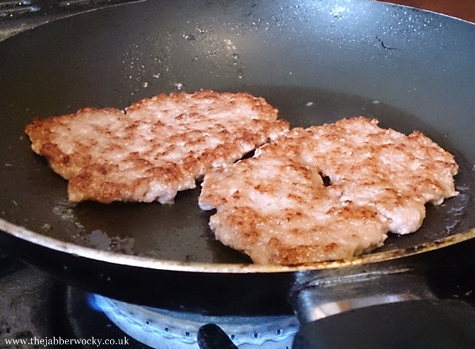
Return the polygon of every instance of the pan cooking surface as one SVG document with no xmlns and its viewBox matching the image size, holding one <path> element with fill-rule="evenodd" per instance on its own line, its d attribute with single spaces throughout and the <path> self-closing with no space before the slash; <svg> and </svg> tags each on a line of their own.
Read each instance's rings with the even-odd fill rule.
<svg viewBox="0 0 475 349">
<path fill-rule="evenodd" d="M 473 115 L 475 108 L 474 92 L 475 30 L 471 25 L 413 9 L 372 2 L 356 1 L 335 1 L 268 3 L 264 6 L 254 1 L 208 3 L 196 1 L 152 1 L 94 11 L 36 28 L 0 43 L 0 56 L 12 58 L 0 61 L 0 218 L 54 239 L 97 249 L 174 261 L 214 263 L 249 263 L 248 257 L 219 244 L 208 227 L 209 213 L 201 211 L 196 203 L 200 189 L 179 193 L 173 205 L 126 203 L 101 204 L 88 202 L 73 205 L 67 201 L 67 182 L 52 171 L 45 160 L 32 152 L 24 128 L 34 118 L 70 113 L 87 106 L 123 108 L 142 98 L 179 89 L 191 92 L 202 88 L 220 91 L 245 91 L 264 98 L 280 110 L 280 116 L 290 121 L 293 126 L 317 125 L 356 115 L 378 118 L 382 127 L 390 127 L 407 134 L 417 129 L 454 154 L 461 168 L 455 182 L 461 194 L 438 207 L 429 207 L 424 226 L 415 234 L 402 237 L 390 236 L 382 250 L 405 249 L 465 231 L 475 225 L 475 218 L 468 214 L 474 210 L 473 165 L 475 157 L 472 139 L 475 129 Z"/>
<path fill-rule="evenodd" d="M 134 203 L 123 203 L 103 204 L 92 202 L 73 204 L 67 201 L 67 182 L 53 172 L 43 158 L 36 155 L 29 148 L 30 142 L 21 130 L 30 120 L 26 117 L 15 119 L 16 129 L 2 137 L 3 146 L 11 149 L 4 163 L 4 183 L 23 183 L 20 189 L 17 185 L 4 186 L 1 204 L 2 218 L 37 232 L 63 241 L 104 250 L 174 261 L 216 263 L 250 263 L 247 257 L 215 241 L 212 231 L 207 227 L 210 213 L 201 211 L 196 203 L 200 189 L 181 192 L 173 205 Z M 250 87 L 247 91 L 263 96 L 280 110 L 280 116 L 290 121 L 293 126 L 306 126 L 335 121 L 343 117 L 362 115 L 378 118 L 382 127 L 392 127 L 399 131 L 408 133 L 415 129 L 420 130 L 456 155 L 461 168 L 456 180 L 460 196 L 447 200 L 441 207 L 428 206 L 428 215 L 422 228 L 415 234 L 402 237 L 390 236 L 382 250 L 407 248 L 463 231 L 466 227 L 464 221 L 471 208 L 469 201 L 473 191 L 469 166 L 464 158 L 444 135 L 439 134 L 413 116 L 374 100 L 344 94 L 312 89 L 303 89 L 295 87 L 258 87 Z"/>
</svg>

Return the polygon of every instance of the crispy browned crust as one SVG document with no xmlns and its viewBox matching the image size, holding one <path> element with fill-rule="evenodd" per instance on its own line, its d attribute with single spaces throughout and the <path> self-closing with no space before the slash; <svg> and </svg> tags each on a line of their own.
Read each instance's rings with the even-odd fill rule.
<svg viewBox="0 0 475 349">
<path fill-rule="evenodd" d="M 32 150 L 47 158 L 53 170 L 69 181 L 68 188 L 69 199 L 75 202 L 91 200 L 107 203 L 114 201 L 138 201 L 149 202 L 157 200 L 163 203 L 171 203 L 177 191 L 194 188 L 196 179 L 202 176 L 212 167 L 232 163 L 251 150 L 288 130 L 287 122 L 277 119 L 277 111 L 263 99 L 244 93 L 222 93 L 206 90 L 191 94 L 179 93 L 163 94 L 134 103 L 124 111 L 111 108 L 98 109 L 84 108 L 75 113 L 43 119 L 34 119 L 32 124 L 27 125 L 25 131 L 30 138 Z"/>
<path fill-rule="evenodd" d="M 441 204 L 444 199 L 457 195 L 453 176 L 457 173 L 458 167 L 453 156 L 421 133 L 416 131 L 407 136 L 394 130 L 378 128 L 376 120 L 359 117 L 340 120 L 333 124 L 292 129 L 274 142 L 263 145 L 256 151 L 256 155 L 236 163 L 226 168 L 212 171 L 205 177 L 199 201 L 202 208 L 207 209 L 216 208 L 216 213 L 210 218 L 210 226 L 215 233 L 216 238 L 226 245 L 247 253 L 256 264 L 298 264 L 349 258 L 382 246 L 388 231 L 399 234 L 406 234 L 418 230 L 425 216 L 425 203 Z M 326 185 L 322 177 L 329 177 Z"/>
</svg>

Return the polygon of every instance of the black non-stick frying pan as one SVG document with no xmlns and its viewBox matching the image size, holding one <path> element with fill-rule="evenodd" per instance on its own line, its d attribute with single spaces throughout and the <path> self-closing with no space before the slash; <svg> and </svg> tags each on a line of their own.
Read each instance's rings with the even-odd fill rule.
<svg viewBox="0 0 475 349">
<path fill-rule="evenodd" d="M 252 1 L 148 1 L 111 7 L 59 20 L 16 35 L 0 43 L 0 244 L 24 260 L 77 286 L 125 301 L 174 309 L 191 309 L 208 313 L 287 313 L 294 310 L 287 300 L 297 281 L 308 274 L 319 276 L 335 269 L 340 276 L 355 267 L 379 266 L 395 259 L 396 264 L 475 237 L 475 194 L 473 166 L 475 162 L 475 26 L 467 22 L 412 8 L 377 2 L 353 0 L 278 1 L 256 0 Z M 417 128 L 455 155 L 460 167 L 456 182 L 460 195 L 437 207 L 428 207 L 427 219 L 418 233 L 403 237 L 391 236 L 383 248 L 356 259 L 289 267 L 250 264 L 249 258 L 216 242 L 208 226 L 209 213 L 202 212 L 197 205 L 198 189 L 179 194 L 174 205 L 127 203 L 100 204 L 91 202 L 72 204 L 67 201 L 66 182 L 51 171 L 45 160 L 32 152 L 23 128 L 34 118 L 70 113 L 86 106 L 123 108 L 142 98 L 178 90 L 192 92 L 201 89 L 213 89 L 219 91 L 246 91 L 265 98 L 294 126 L 321 124 L 357 114 L 380 119 L 380 125 L 408 133 Z"/>
</svg>

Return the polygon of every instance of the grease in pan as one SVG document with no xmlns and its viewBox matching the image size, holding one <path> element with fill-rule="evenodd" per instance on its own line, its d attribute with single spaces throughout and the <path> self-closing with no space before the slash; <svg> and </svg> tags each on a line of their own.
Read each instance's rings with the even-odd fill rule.
<svg viewBox="0 0 475 349">
<path fill-rule="evenodd" d="M 210 224 L 220 242 L 250 255 L 254 262 L 287 265 L 348 258 L 381 247 L 389 231 L 400 234 L 414 232 L 420 227 L 425 216 L 425 205 L 428 201 L 438 206 L 445 199 L 456 195 L 453 177 L 459 169 L 452 155 L 417 131 L 408 136 L 390 129 L 379 129 L 377 121 L 361 117 L 341 120 L 333 124 L 288 130 L 288 122 L 277 119 L 277 110 L 262 99 L 246 93 L 218 93 L 211 91 L 201 91 L 193 94 L 184 93 L 159 96 L 141 101 L 122 111 L 113 108 L 99 109 L 85 108 L 74 114 L 34 121 L 26 128 L 34 151 L 47 157 L 53 169 L 65 178 L 70 179 L 68 190 L 70 201 L 96 200 L 105 203 L 119 200 L 170 203 L 178 191 L 195 187 L 196 179 L 205 175 L 200 202 L 202 208 L 217 208 L 217 213 L 211 217 Z M 252 158 L 233 163 L 245 154 L 266 142 Z"/>
</svg>

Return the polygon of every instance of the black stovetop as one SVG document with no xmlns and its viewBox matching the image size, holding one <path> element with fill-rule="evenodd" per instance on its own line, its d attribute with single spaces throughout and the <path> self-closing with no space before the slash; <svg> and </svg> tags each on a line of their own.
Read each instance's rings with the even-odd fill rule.
<svg viewBox="0 0 475 349">
<path fill-rule="evenodd" d="M 44 348 L 38 340 L 69 339 L 92 339 L 101 340 L 112 339 L 125 342 L 127 348 L 149 348 L 127 335 L 114 325 L 103 313 L 98 311 L 91 305 L 89 300 L 91 296 L 88 292 L 72 287 L 30 266 L 24 264 L 0 249 L 0 348 Z M 444 249 L 434 258 L 434 265 L 429 280 L 434 293 L 440 298 L 455 299 L 463 300 L 475 306 L 475 265 L 474 260 L 475 242 L 469 241 L 456 246 Z M 6 339 L 24 340 L 28 343 L 23 345 L 19 342 L 14 345 L 6 343 Z M 97 342 L 91 342 L 77 347 L 86 348 L 97 348 Z M 65 347 L 49 342 L 47 347 L 54 348 Z"/>
<path fill-rule="evenodd" d="M 89 338 L 89 342 L 82 345 L 73 345 L 72 348 L 98 348 L 97 344 L 102 341 L 114 339 L 117 343 L 122 343 L 121 347 L 142 349 L 147 347 L 128 336 L 118 328 L 102 313 L 94 309 L 90 304 L 89 300 L 91 295 L 87 292 L 69 286 L 32 267 L 26 265 L 12 257 L 0 252 L 0 348 L 63 348 L 65 344 L 59 343 L 60 338 L 64 340 L 76 339 L 84 341 Z"/>
</svg>

